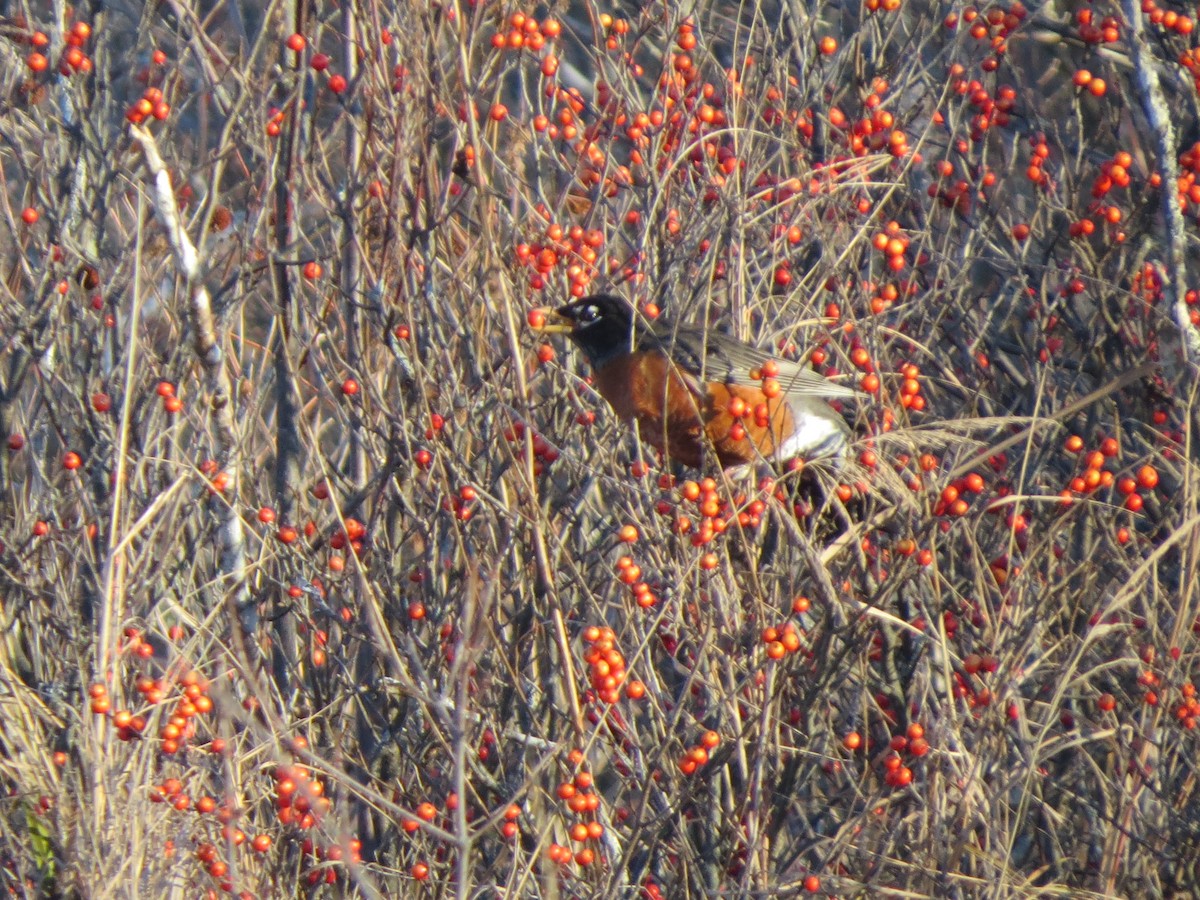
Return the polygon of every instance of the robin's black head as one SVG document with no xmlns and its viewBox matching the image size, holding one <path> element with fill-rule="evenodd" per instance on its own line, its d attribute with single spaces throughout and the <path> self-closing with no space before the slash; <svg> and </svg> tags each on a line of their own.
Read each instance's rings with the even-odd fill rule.
<svg viewBox="0 0 1200 900">
<path fill-rule="evenodd" d="M 552 311 L 544 312 L 545 322 L 537 330 L 549 333 L 565 333 L 580 348 L 593 368 L 598 368 L 618 356 L 632 351 L 634 338 L 632 310 L 624 300 L 613 295 L 599 294 L 582 298 Z"/>
</svg>

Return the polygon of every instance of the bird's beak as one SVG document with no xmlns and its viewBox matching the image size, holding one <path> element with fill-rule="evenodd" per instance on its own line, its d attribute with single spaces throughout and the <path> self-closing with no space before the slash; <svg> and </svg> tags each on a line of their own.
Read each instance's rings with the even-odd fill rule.
<svg viewBox="0 0 1200 900">
<path fill-rule="evenodd" d="M 555 333 L 562 333 L 567 334 L 573 332 L 576 324 L 569 318 L 550 308 L 539 308 L 531 311 L 528 318 L 531 329 L 537 332 L 546 334 Z"/>
</svg>

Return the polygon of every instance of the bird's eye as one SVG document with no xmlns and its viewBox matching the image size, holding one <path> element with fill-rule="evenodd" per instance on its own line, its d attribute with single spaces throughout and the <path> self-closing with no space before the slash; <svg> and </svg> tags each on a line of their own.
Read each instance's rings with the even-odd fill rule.
<svg viewBox="0 0 1200 900">
<path fill-rule="evenodd" d="M 581 309 L 578 316 L 578 321 L 583 324 L 590 324 L 596 321 L 600 318 L 600 310 L 596 305 L 590 304 Z"/>
</svg>

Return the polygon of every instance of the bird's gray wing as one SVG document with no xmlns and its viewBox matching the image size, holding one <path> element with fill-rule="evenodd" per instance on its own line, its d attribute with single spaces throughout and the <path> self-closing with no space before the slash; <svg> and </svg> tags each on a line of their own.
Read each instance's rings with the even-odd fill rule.
<svg viewBox="0 0 1200 900">
<path fill-rule="evenodd" d="M 776 378 L 784 392 L 794 397 L 807 397 L 827 399 L 862 397 L 861 393 L 851 387 L 835 383 L 802 364 L 780 358 L 762 350 L 716 333 L 688 326 L 681 326 L 672 333 L 656 336 L 664 347 L 673 347 L 672 354 L 682 365 L 703 371 L 706 379 L 731 384 L 759 386 L 761 381 L 750 378 L 750 371 L 760 368 L 769 360 L 774 362 L 778 370 Z"/>
</svg>

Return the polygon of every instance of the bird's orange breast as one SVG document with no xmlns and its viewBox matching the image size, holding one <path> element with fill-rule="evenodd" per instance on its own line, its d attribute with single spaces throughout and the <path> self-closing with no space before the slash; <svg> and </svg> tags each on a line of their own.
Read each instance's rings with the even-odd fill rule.
<svg viewBox="0 0 1200 900">
<path fill-rule="evenodd" d="M 692 467 L 701 467 L 706 444 L 710 443 L 721 467 L 727 467 L 772 457 L 795 430 L 794 414 L 783 395 L 769 399 L 754 386 L 714 383 L 699 385 L 700 394 L 695 393 L 677 366 L 659 351 L 636 351 L 613 360 L 594 373 L 596 388 L 622 419 L 637 423 L 642 437 L 670 458 Z M 736 418 L 730 410 L 735 397 L 741 399 L 747 412 Z"/>
</svg>

